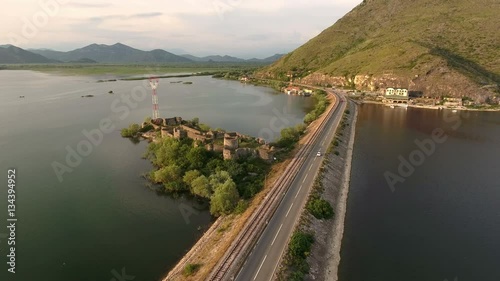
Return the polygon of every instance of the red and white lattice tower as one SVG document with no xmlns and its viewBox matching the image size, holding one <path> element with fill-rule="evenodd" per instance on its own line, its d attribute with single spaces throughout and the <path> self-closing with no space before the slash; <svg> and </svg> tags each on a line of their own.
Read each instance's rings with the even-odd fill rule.
<svg viewBox="0 0 500 281">
<path fill-rule="evenodd" d="M 155 120 L 159 118 L 159 112 L 158 101 L 157 90 L 159 83 L 159 79 L 157 78 L 150 78 L 149 81 L 150 85 L 152 89 L 152 104 L 153 108 L 152 113 L 153 113 L 152 118 L 152 120 Z"/>
</svg>

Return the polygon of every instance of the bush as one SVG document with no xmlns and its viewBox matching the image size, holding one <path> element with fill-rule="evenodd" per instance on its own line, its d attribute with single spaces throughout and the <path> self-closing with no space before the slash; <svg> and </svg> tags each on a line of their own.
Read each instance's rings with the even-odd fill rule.
<svg viewBox="0 0 500 281">
<path fill-rule="evenodd" d="M 293 261 L 294 258 L 301 258 L 305 259 L 309 254 L 311 246 L 314 241 L 313 235 L 308 233 L 300 232 L 302 231 L 297 231 L 292 235 L 289 246 L 289 252 L 291 256 Z"/>
<path fill-rule="evenodd" d="M 201 131 L 206 132 L 210 131 L 211 130 L 210 126 L 209 126 L 205 124 L 200 123 L 198 126 Z"/>
<path fill-rule="evenodd" d="M 235 208 L 234 213 L 237 214 L 242 214 L 248 207 L 248 202 L 244 200 L 240 200 Z"/>
<path fill-rule="evenodd" d="M 327 95 L 325 91 L 319 90 L 321 91 L 316 91 L 314 97 L 316 101 L 316 103 L 314 109 L 306 115 L 304 119 L 304 123 L 308 124 L 317 119 L 321 114 L 325 112 L 326 109 L 329 104 L 329 102 L 327 98 Z"/>
<path fill-rule="evenodd" d="M 281 148 L 287 148 L 292 149 L 297 142 L 299 141 L 300 137 L 304 132 L 306 128 L 307 127 L 303 124 L 298 124 L 297 126 L 293 127 L 286 128 L 281 131 L 281 136 L 277 142 L 276 143 L 277 146 Z"/>
<path fill-rule="evenodd" d="M 307 209 L 315 218 L 320 219 L 329 219 L 333 217 L 334 213 L 333 209 L 329 202 L 323 199 L 316 198 L 311 200 L 310 200 L 307 205 Z"/>
<path fill-rule="evenodd" d="M 199 264 L 195 264 L 187 263 L 184 269 L 183 275 L 187 277 L 192 275 L 199 269 L 201 265 Z"/>
<path fill-rule="evenodd" d="M 138 129 L 140 130 L 138 131 L 142 133 L 150 131 L 154 129 L 153 125 L 149 124 L 146 125 L 142 128 Z"/>
<path fill-rule="evenodd" d="M 136 124 L 130 124 L 128 128 L 123 128 L 121 131 L 121 132 L 122 137 L 133 138 L 131 137 L 136 137 L 139 132 L 141 128 L 140 125 Z"/>
<path fill-rule="evenodd" d="M 312 234 L 306 233 L 299 231 L 295 231 L 290 240 L 286 257 L 287 262 L 290 266 L 291 272 L 288 280 L 303 280 L 303 278 L 309 271 L 309 265 L 306 260 L 306 259 L 310 252 L 312 244 L 314 243 L 314 238 Z"/>
</svg>

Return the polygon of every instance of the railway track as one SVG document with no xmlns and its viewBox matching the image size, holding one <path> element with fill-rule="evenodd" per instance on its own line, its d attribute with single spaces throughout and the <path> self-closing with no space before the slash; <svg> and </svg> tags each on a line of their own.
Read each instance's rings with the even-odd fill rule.
<svg viewBox="0 0 500 281">
<path fill-rule="evenodd" d="M 335 103 L 315 131 L 310 137 L 292 160 L 283 173 L 274 184 L 275 186 L 269 193 L 258 207 L 229 249 L 214 269 L 207 280 L 213 281 L 232 280 L 235 276 L 230 276 L 231 271 L 239 268 L 241 264 L 249 253 L 249 251 L 260 235 L 277 208 L 282 198 L 281 194 L 285 194 L 290 184 L 294 180 L 297 171 L 301 168 L 304 162 L 303 158 L 310 153 L 313 145 L 317 139 L 319 134 L 324 127 L 326 122 L 330 119 L 339 103 L 338 99 L 335 95 Z"/>
</svg>

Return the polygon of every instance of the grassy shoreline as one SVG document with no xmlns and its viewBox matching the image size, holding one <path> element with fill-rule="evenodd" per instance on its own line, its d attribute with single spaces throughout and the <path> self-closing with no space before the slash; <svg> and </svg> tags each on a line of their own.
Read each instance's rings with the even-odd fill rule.
<svg viewBox="0 0 500 281">
<path fill-rule="evenodd" d="M 29 70 L 42 72 L 46 73 L 73 76 L 73 75 L 94 76 L 104 75 L 113 76 L 142 75 L 147 75 L 152 74 L 163 75 L 171 73 L 187 73 L 210 72 L 217 72 L 238 71 L 252 69 L 263 66 L 265 64 L 253 63 L 221 63 L 213 62 L 211 63 L 183 63 L 161 64 L 68 64 L 6 64 L 0 65 L 0 70 Z"/>
</svg>

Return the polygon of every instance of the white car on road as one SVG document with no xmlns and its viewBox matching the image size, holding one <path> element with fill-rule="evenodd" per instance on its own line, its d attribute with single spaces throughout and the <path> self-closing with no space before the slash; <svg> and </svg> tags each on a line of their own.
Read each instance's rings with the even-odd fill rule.
<svg viewBox="0 0 500 281">
<path fill-rule="evenodd" d="M 320 151 L 318 151 L 316 155 L 318 157 L 320 157 L 322 155 Z"/>
</svg>

